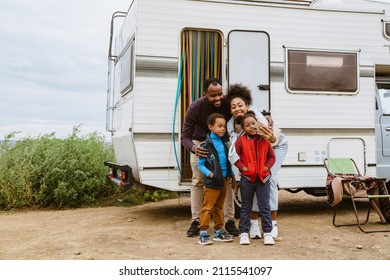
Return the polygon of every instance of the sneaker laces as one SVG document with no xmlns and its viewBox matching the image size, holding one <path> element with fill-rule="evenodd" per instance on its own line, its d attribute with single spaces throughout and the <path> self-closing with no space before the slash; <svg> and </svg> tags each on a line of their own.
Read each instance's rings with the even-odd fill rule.
<svg viewBox="0 0 390 280">
<path fill-rule="evenodd" d="M 216 238 L 217 237 L 222 237 L 220 238 L 225 239 L 227 234 L 225 230 L 223 229 L 219 229 L 221 230 L 217 230 L 215 233 Z"/>
</svg>

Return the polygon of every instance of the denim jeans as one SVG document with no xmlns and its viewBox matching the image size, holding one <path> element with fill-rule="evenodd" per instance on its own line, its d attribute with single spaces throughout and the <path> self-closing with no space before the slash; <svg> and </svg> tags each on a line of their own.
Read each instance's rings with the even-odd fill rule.
<svg viewBox="0 0 390 280">
<path fill-rule="evenodd" d="M 271 173 L 272 175 L 270 181 L 270 207 L 271 211 L 277 211 L 278 209 L 278 184 L 277 179 L 278 173 L 285 158 L 288 150 L 288 146 L 287 141 L 285 144 L 278 146 L 274 147 L 275 157 L 276 155 L 276 160 L 274 164 L 271 168 Z"/>
<path fill-rule="evenodd" d="M 271 211 L 277 211 L 278 209 L 278 184 L 277 179 L 278 173 L 285 158 L 288 150 L 288 144 L 286 141 L 284 144 L 276 146 L 273 148 L 275 153 L 276 159 L 275 163 L 274 164 L 271 168 L 271 173 L 272 175 L 270 181 L 270 207 Z M 259 209 L 258 209 L 256 196 L 254 196 L 252 211 L 259 212 Z"/>
<path fill-rule="evenodd" d="M 250 213 L 252 209 L 253 199 L 255 193 L 258 203 L 257 203 L 261 219 L 263 233 L 267 233 L 271 232 L 272 228 L 271 213 L 269 201 L 270 199 L 270 180 L 264 183 L 258 178 L 257 178 L 255 182 L 250 182 L 246 177 L 242 176 L 240 181 L 241 205 L 240 218 L 239 229 L 241 233 L 248 233 L 250 228 Z"/>
</svg>

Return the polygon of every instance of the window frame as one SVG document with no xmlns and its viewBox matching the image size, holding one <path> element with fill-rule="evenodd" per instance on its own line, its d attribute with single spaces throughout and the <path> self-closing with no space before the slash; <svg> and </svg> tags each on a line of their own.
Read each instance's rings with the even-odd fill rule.
<svg viewBox="0 0 390 280">
<path fill-rule="evenodd" d="M 389 116 L 390 114 L 390 89 L 388 88 L 380 88 L 382 89 L 378 89 L 378 97 L 380 100 L 381 108 L 382 106 L 383 115 Z"/>
<path fill-rule="evenodd" d="M 390 21 L 384 21 L 383 19 L 383 24 L 382 26 L 383 28 L 382 32 L 383 30 L 383 35 L 385 39 L 390 40 L 390 32 L 388 35 L 386 31 L 386 27 L 388 24 L 390 28 Z"/>
<path fill-rule="evenodd" d="M 356 95 L 360 90 L 360 84 L 359 75 L 360 71 L 359 67 L 360 55 L 359 57 L 360 51 L 358 50 L 349 50 L 311 49 L 299 48 L 285 47 L 285 76 L 284 81 L 287 92 L 294 94 L 305 94 L 328 95 Z M 290 61 L 289 57 L 290 51 L 295 52 L 302 52 L 304 55 L 306 52 L 306 59 L 311 53 L 313 57 L 332 57 L 332 53 L 334 56 L 333 62 L 337 64 L 337 57 L 342 57 L 342 55 L 350 55 L 355 56 L 356 70 L 356 75 L 352 76 L 357 86 L 351 90 L 330 90 L 329 88 L 321 90 L 322 89 L 312 89 L 308 86 L 306 90 L 302 87 L 298 89 L 291 86 L 290 81 Z M 325 64 L 321 67 L 326 67 Z M 339 56 L 336 55 L 339 54 Z"/>
<path fill-rule="evenodd" d="M 134 74 L 135 60 L 134 53 L 135 43 L 134 36 L 129 42 L 127 46 L 123 49 L 122 53 L 120 54 L 118 58 L 117 63 L 119 63 L 120 70 L 119 81 L 119 91 L 121 95 L 122 96 L 123 96 L 132 91 L 134 84 Z M 125 74 L 128 79 L 128 81 L 127 79 L 123 85 L 122 82 L 124 78 L 122 68 L 125 66 L 128 70 Z"/>
</svg>

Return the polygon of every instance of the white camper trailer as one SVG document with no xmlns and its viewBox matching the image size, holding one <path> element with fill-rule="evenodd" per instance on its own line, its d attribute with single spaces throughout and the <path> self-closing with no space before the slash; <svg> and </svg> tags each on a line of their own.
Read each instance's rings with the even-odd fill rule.
<svg viewBox="0 0 390 280">
<path fill-rule="evenodd" d="M 111 131 L 116 163 L 106 162 L 111 172 L 109 178 L 126 187 L 131 186 L 134 180 L 143 184 L 172 191 L 189 191 L 191 176 L 188 153 L 180 144 L 180 133 L 186 110 L 191 101 L 201 96 L 203 80 L 212 76 L 221 78 L 225 93 L 229 84 L 238 82 L 250 87 L 254 99 L 253 108 L 270 110 L 277 125 L 282 128 L 289 141 L 289 150 L 278 176 L 279 187 L 295 191 L 303 190 L 314 195 L 324 195 L 326 172 L 322 161 L 329 156 L 350 156 L 357 162 L 361 172 L 368 175 L 390 178 L 390 6 L 387 1 L 353 0 L 336 1 L 326 0 L 266 0 L 132 0 L 128 12 L 118 12 L 113 15 L 108 61 L 107 130 Z"/>
</svg>

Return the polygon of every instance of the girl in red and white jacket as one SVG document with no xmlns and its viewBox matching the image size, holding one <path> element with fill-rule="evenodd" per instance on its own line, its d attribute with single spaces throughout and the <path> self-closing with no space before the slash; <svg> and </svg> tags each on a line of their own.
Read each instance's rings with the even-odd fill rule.
<svg viewBox="0 0 390 280">
<path fill-rule="evenodd" d="M 259 135 L 257 127 L 258 123 L 256 117 L 252 114 L 246 114 L 241 121 L 241 125 L 245 133 L 238 138 L 235 144 L 235 149 L 239 159 L 233 164 L 241 171 L 240 189 L 242 206 L 241 204 L 239 229 L 241 233 L 240 236 L 240 244 L 245 245 L 250 244 L 249 236 L 250 222 L 250 214 L 252 207 L 254 193 L 256 194 L 261 219 L 265 245 L 273 245 L 275 242 L 271 234 L 272 227 L 271 214 L 269 202 L 270 194 L 270 188 L 271 168 L 275 162 L 276 158 L 271 144 Z"/>
</svg>

